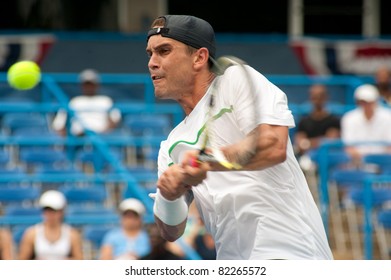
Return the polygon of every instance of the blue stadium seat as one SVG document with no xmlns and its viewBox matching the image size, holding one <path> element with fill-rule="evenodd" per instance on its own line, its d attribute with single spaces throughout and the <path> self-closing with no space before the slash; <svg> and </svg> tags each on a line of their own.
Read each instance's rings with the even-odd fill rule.
<svg viewBox="0 0 391 280">
<path fill-rule="evenodd" d="M 391 201 L 391 189 L 385 188 L 373 188 L 372 191 L 372 202 L 371 200 L 372 207 L 380 207 L 384 204 L 390 201 Z M 349 192 L 348 196 L 351 201 L 356 205 L 358 205 L 362 207 L 364 206 L 364 190 L 363 188 L 361 189 L 351 189 Z"/>
<path fill-rule="evenodd" d="M 35 205 L 40 196 L 40 192 L 39 188 L 34 187 L 30 186 L 23 187 L 19 186 L 12 186 L 8 187 L 0 187 L 0 206 L 4 207 L 12 205 L 21 206 L 31 206 Z"/>
<path fill-rule="evenodd" d="M 110 207 L 100 204 L 88 204 L 72 203 L 67 206 L 65 215 L 65 219 L 67 223 L 73 224 L 82 230 L 89 225 L 119 225 L 119 216 L 114 208 Z"/>
<path fill-rule="evenodd" d="M 7 216 L 25 216 L 40 217 L 42 213 L 42 209 L 36 206 L 24 207 L 12 205 L 5 207 L 4 211 L 4 215 Z"/>
<path fill-rule="evenodd" d="M 8 165 L 10 163 L 11 159 L 11 158 L 10 154 L 8 150 L 1 149 L 0 152 L 0 167 L 4 167 Z"/>
<path fill-rule="evenodd" d="M 331 173 L 334 169 L 340 169 L 341 166 L 345 166 L 348 165 L 351 161 L 351 156 L 345 152 L 345 150 L 341 148 L 336 148 L 338 149 L 333 149 L 329 150 L 326 156 L 327 156 L 328 169 Z M 314 149 L 309 153 L 312 160 L 313 160 L 318 166 L 321 159 L 322 155 L 319 149 Z"/>
<path fill-rule="evenodd" d="M 377 168 L 380 174 L 391 174 L 391 154 L 368 154 L 363 157 L 363 160 L 364 164 L 371 164 L 376 165 Z"/>
<path fill-rule="evenodd" d="M 333 224 L 334 231 L 334 235 L 336 239 L 337 247 L 339 251 L 343 252 L 347 250 L 346 244 L 351 244 L 353 256 L 354 259 L 362 259 L 362 252 L 360 234 L 361 229 L 355 205 L 349 196 L 352 190 L 363 190 L 365 180 L 374 175 L 370 172 L 358 169 L 337 169 L 331 171 L 328 192 L 330 203 L 330 217 Z M 347 217 L 349 243 L 347 239 L 343 224 L 344 219 L 344 212 Z"/>
<path fill-rule="evenodd" d="M 83 228 L 83 239 L 87 242 L 85 250 L 86 252 L 86 258 L 89 259 L 98 259 L 99 257 L 99 250 L 102 244 L 103 239 L 106 233 L 113 228 L 113 225 L 88 225 Z"/>
<path fill-rule="evenodd" d="M 127 169 L 131 175 L 140 185 L 144 187 L 147 191 L 152 192 L 156 191 L 156 184 L 158 177 L 157 170 L 153 168 L 147 167 L 143 165 L 138 165 L 134 166 L 131 166 L 127 167 Z"/>
<path fill-rule="evenodd" d="M 16 246 L 16 251 L 18 251 L 18 248 L 25 232 L 28 227 L 32 225 L 18 225 L 13 227 L 12 228 L 12 234 L 13 240 Z"/>
<path fill-rule="evenodd" d="M 168 115 L 158 114 L 151 114 L 149 115 L 126 115 L 124 119 L 124 124 L 125 128 L 129 129 L 130 133 L 134 136 L 167 136 L 172 127 L 171 121 Z"/>
<path fill-rule="evenodd" d="M 0 187 L 18 186 L 25 185 L 25 177 L 27 174 L 26 170 L 23 168 L 13 166 L 15 167 L 0 167 Z"/>
<path fill-rule="evenodd" d="M 84 174 L 82 170 L 76 166 L 70 163 L 70 164 L 59 166 L 48 165 L 38 166 L 35 171 L 35 174 L 40 175 L 50 175 L 48 174 L 55 175 L 55 174 L 62 175 L 82 175 Z"/>
<path fill-rule="evenodd" d="M 35 113 L 28 113 L 15 112 L 11 113 L 8 113 L 4 114 L 2 121 L 2 126 L 6 134 L 13 134 L 13 133 L 16 129 L 25 128 L 48 128 L 48 123 L 46 118 L 43 114 Z"/>
<path fill-rule="evenodd" d="M 34 127 L 27 126 L 29 127 L 20 127 L 13 129 L 12 136 L 14 136 L 18 138 L 22 138 L 27 136 L 32 137 L 34 137 L 41 136 L 39 137 L 46 136 L 44 137 L 49 136 L 54 138 L 54 136 L 56 136 L 60 137 L 59 135 L 55 135 L 55 134 L 51 132 L 47 126 L 38 126 Z"/>
<path fill-rule="evenodd" d="M 114 219 L 118 218 L 117 210 L 111 207 L 107 207 L 102 205 L 87 206 L 79 205 L 69 205 L 66 210 L 66 215 L 69 216 L 93 216 L 110 217 Z"/>
<path fill-rule="evenodd" d="M 58 166 L 69 165 L 70 161 L 66 153 L 62 150 L 55 149 L 51 147 L 42 148 L 40 147 L 25 147 L 20 150 L 19 157 L 19 161 L 24 164 L 29 172 L 35 172 L 35 168 L 39 168 L 41 166 Z"/>
<path fill-rule="evenodd" d="M 69 205 L 77 205 L 75 204 L 84 205 L 105 205 L 107 201 L 108 197 L 107 193 L 104 188 L 104 185 L 102 188 L 98 187 L 90 187 L 68 186 L 66 185 L 58 189 L 63 192 L 66 198 Z"/>
<path fill-rule="evenodd" d="M 81 166 L 85 169 L 85 166 L 88 165 L 92 166 L 94 172 L 100 172 L 104 171 L 104 169 L 108 167 L 109 161 L 103 156 L 101 152 L 94 149 L 90 150 L 89 149 L 85 150 L 83 149 L 78 151 L 77 151 L 75 159 L 79 164 Z M 111 147 L 110 150 L 111 155 L 117 160 L 121 162 L 122 162 L 124 157 L 124 153 L 120 149 L 115 147 Z"/>
</svg>

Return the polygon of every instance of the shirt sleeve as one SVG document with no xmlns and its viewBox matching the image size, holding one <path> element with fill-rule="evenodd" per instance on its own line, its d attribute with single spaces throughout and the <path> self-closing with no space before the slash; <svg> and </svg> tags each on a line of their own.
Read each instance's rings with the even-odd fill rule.
<svg viewBox="0 0 391 280">
<path fill-rule="evenodd" d="M 252 67 L 246 65 L 246 70 L 251 80 L 251 83 L 239 67 L 231 67 L 227 69 L 221 82 L 223 92 L 226 97 L 233 106 L 236 118 L 241 129 L 246 133 L 250 132 L 254 127 L 254 125 L 263 123 L 267 124 L 294 127 L 295 124 L 292 112 L 288 107 L 288 102 L 286 94 Z M 250 93 L 255 90 L 255 99 Z M 252 121 L 255 114 L 257 121 Z M 254 107 L 254 101 L 256 105 Z"/>
</svg>

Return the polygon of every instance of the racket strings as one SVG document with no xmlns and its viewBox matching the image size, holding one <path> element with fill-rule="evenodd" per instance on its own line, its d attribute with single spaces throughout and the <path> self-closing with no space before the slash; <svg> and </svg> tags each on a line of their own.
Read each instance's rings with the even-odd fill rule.
<svg viewBox="0 0 391 280">
<path fill-rule="evenodd" d="M 205 124 L 204 131 L 204 136 L 203 143 L 200 150 L 200 155 L 204 155 L 210 156 L 205 152 L 209 144 L 210 146 L 210 126 L 212 122 L 214 117 L 213 114 L 213 109 L 215 104 L 215 100 L 214 95 L 216 88 L 215 84 L 216 80 L 212 85 L 211 92 L 209 99 L 207 117 Z"/>
</svg>

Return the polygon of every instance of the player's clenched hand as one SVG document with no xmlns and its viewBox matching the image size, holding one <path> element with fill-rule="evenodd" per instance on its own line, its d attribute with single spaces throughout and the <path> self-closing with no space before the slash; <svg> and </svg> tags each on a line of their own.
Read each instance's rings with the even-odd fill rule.
<svg viewBox="0 0 391 280">
<path fill-rule="evenodd" d="M 164 198 L 170 200 L 174 200 L 178 198 L 184 194 L 187 190 L 187 185 L 185 182 L 185 172 L 183 168 L 178 164 L 174 164 L 169 167 L 159 178 L 157 182 L 157 187 L 160 191 Z"/>
<path fill-rule="evenodd" d="M 209 163 L 200 161 L 197 160 L 199 153 L 200 152 L 195 150 L 193 151 L 188 151 L 185 153 L 181 163 L 185 174 L 184 182 L 188 185 L 191 186 L 195 186 L 201 183 L 207 176 L 207 172 L 211 170 L 211 167 Z"/>
</svg>

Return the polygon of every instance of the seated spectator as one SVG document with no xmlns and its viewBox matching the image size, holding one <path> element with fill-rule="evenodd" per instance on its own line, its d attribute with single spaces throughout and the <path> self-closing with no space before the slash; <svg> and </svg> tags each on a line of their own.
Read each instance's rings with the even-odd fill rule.
<svg viewBox="0 0 391 280">
<path fill-rule="evenodd" d="M 0 260 L 9 260 L 13 259 L 13 241 L 11 232 L 7 229 L 3 228 L 4 229 L 0 228 Z"/>
<path fill-rule="evenodd" d="M 121 217 L 121 226 L 113 229 L 106 233 L 103 239 L 101 248 L 100 249 L 100 259 L 104 260 L 121 259 L 139 259 L 150 253 L 151 249 L 148 233 L 145 231 L 143 223 L 143 216 L 146 210 L 143 204 L 138 200 L 134 198 L 129 198 L 122 201 L 119 205 L 119 210 Z"/>
<path fill-rule="evenodd" d="M 99 94 L 100 82 L 99 74 L 94 70 L 90 69 L 83 70 L 79 76 L 81 87 L 82 95 L 74 97 L 70 100 L 69 108 L 74 111 L 74 116 L 71 120 L 70 128 L 71 134 L 80 136 L 85 133 L 85 128 L 96 133 L 106 133 L 111 131 L 118 126 L 121 120 L 121 112 L 117 109 L 113 107 L 113 100 L 108 96 Z M 64 110 L 60 110 L 57 114 L 53 121 L 53 129 L 62 135 L 66 134 L 68 113 Z"/>
<path fill-rule="evenodd" d="M 207 232 L 204 224 L 201 218 L 197 218 L 197 224 L 193 226 L 191 233 L 190 232 L 186 238 L 186 241 L 198 254 L 202 259 L 207 260 L 215 260 L 216 256 L 215 243 L 211 234 Z"/>
<path fill-rule="evenodd" d="M 328 100 L 328 94 L 326 86 L 319 84 L 315 84 L 310 87 L 309 92 L 309 100 L 312 105 L 312 109 L 308 115 L 302 117 L 299 121 L 294 138 L 295 152 L 303 169 L 308 169 L 311 165 L 311 160 L 308 155 L 308 151 L 313 151 L 318 148 L 322 140 L 329 139 L 340 139 L 340 117 L 329 112 L 326 107 Z"/>
<path fill-rule="evenodd" d="M 43 221 L 26 229 L 21 241 L 19 248 L 19 259 L 24 260 L 34 259 L 47 260 L 61 260 L 72 259 L 79 260 L 83 259 L 82 240 L 80 233 L 74 228 L 64 222 L 64 213 L 67 202 L 65 197 L 61 192 L 54 190 L 48 190 L 41 195 L 39 202 L 40 207 L 42 208 Z"/>
<path fill-rule="evenodd" d="M 368 154 L 391 152 L 391 146 L 385 143 L 391 143 L 391 131 L 390 127 L 391 119 L 391 110 L 385 107 L 379 105 L 379 93 L 376 87 L 372 85 L 366 84 L 358 87 L 354 93 L 354 97 L 357 103 L 358 107 L 345 113 L 341 120 L 341 136 L 346 146 L 346 150 L 352 157 L 354 165 L 361 166 L 362 156 Z"/>
<path fill-rule="evenodd" d="M 386 105 L 391 106 L 391 73 L 390 69 L 386 66 L 383 66 L 378 68 L 376 72 L 374 77 L 375 79 L 375 84 L 379 90 L 380 98 L 381 103 L 382 103 Z"/>
<path fill-rule="evenodd" d="M 170 245 L 173 243 L 167 241 L 163 238 L 162 237 L 156 224 L 148 224 L 147 229 L 148 235 L 150 239 L 151 248 L 151 252 L 148 254 L 140 258 L 140 260 L 182 260 L 183 258 L 170 249 Z"/>
</svg>

